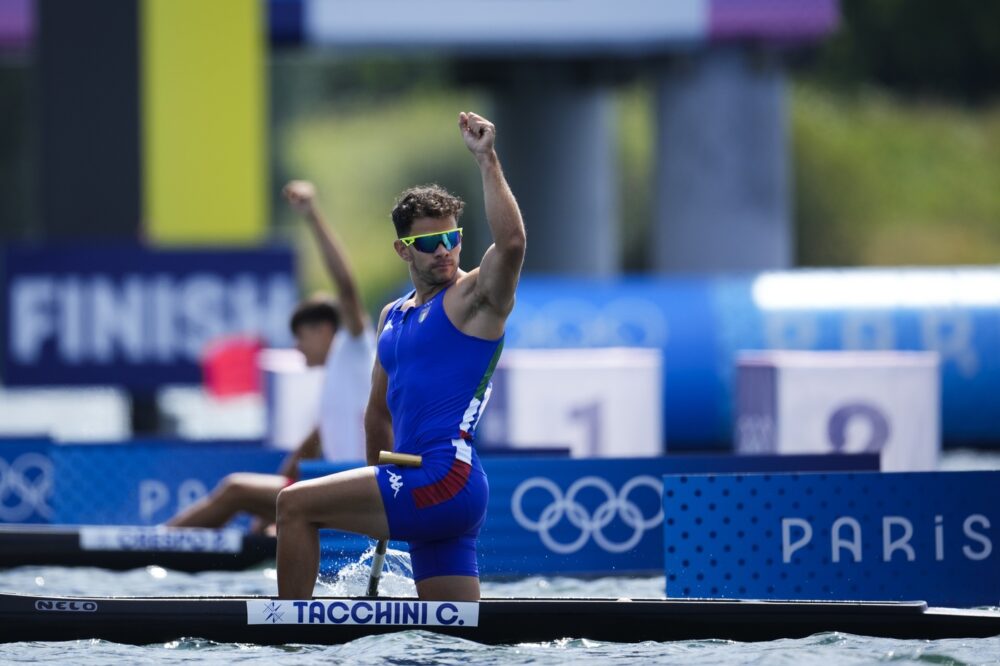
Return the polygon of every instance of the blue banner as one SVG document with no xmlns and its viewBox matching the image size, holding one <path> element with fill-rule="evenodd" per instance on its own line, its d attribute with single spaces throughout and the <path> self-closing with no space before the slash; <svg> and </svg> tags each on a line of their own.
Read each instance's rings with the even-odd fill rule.
<svg viewBox="0 0 1000 666">
<path fill-rule="evenodd" d="M 479 567 L 483 575 L 510 576 L 541 574 L 602 574 L 647 573 L 663 570 L 663 512 L 661 508 L 662 474 L 707 471 L 749 471 L 878 469 L 878 455 L 843 456 L 794 455 L 788 456 L 678 456 L 620 459 L 579 459 L 506 456 L 482 459 L 489 478 L 490 490 L 487 519 L 479 540 Z M 324 570 L 335 569 L 341 562 L 353 559 L 370 544 L 370 540 L 330 531 L 323 534 Z M 346 466 L 312 462 L 302 463 L 303 479 L 343 470 Z"/>
<path fill-rule="evenodd" d="M 1000 390 L 1000 269 L 870 269 L 782 272 L 740 276 L 700 277 L 635 277 L 611 279 L 525 277 L 518 287 L 518 302 L 507 325 L 507 346 L 539 348 L 636 346 L 662 348 L 664 361 L 663 398 L 666 449 L 728 448 L 732 440 L 736 353 L 742 350 L 783 349 L 818 350 L 922 350 L 938 352 L 942 370 L 942 433 L 947 444 L 994 446 L 1000 439 L 1000 424 L 993 401 Z"/>
<path fill-rule="evenodd" d="M 196 251 L 168 251 L 104 245 L 93 247 L 8 248 L 2 262 L 6 287 L 2 293 L 2 316 L 7 333 L 3 348 L 4 382 L 9 385 L 114 385 L 147 390 L 168 383 L 200 383 L 199 360 L 207 342 L 229 335 L 259 336 L 272 346 L 291 346 L 288 318 L 298 299 L 292 252 L 286 249 Z"/>
<path fill-rule="evenodd" d="M 924 600 L 936 606 L 1000 606 L 1000 558 L 994 548 L 1000 525 L 1000 472 L 931 472 L 927 473 L 839 473 L 664 476 L 663 494 L 666 589 L 667 597 L 791 599 Z"/>
<path fill-rule="evenodd" d="M 223 477 L 232 472 L 276 473 L 287 452 L 265 449 L 259 442 L 238 443 L 161 441 L 138 441 L 127 444 L 95 444 L 54 446 L 51 450 L 55 483 L 52 498 L 52 522 L 61 524 L 124 525 L 151 525 L 164 522 L 179 510 L 208 493 Z"/>
<path fill-rule="evenodd" d="M 49 523 L 53 516 L 52 500 L 53 496 L 54 474 L 50 440 L 43 438 L 0 438 L 0 523 Z"/>
</svg>

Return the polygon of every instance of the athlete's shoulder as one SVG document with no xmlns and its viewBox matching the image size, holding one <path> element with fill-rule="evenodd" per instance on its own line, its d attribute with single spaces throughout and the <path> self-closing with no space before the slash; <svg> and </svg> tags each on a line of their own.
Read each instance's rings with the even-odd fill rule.
<svg viewBox="0 0 1000 666">
<path fill-rule="evenodd" d="M 399 301 L 398 300 L 387 303 L 382 309 L 378 321 L 376 329 L 376 335 L 380 335 L 383 330 L 387 319 L 392 310 L 395 308 Z"/>
</svg>

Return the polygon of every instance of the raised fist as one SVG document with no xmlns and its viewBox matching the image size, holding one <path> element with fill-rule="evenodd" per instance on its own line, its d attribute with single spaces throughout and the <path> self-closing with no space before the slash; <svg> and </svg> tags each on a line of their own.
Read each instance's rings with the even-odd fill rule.
<svg viewBox="0 0 1000 666">
<path fill-rule="evenodd" d="M 283 189 L 283 194 L 293 209 L 300 213 L 305 214 L 309 213 L 313 207 L 316 195 L 316 188 L 310 181 L 294 180 L 288 183 Z"/>
<path fill-rule="evenodd" d="M 495 126 L 488 120 L 472 112 L 459 112 L 459 126 L 466 145 L 475 156 L 486 154 L 493 152 L 496 132 Z"/>
</svg>

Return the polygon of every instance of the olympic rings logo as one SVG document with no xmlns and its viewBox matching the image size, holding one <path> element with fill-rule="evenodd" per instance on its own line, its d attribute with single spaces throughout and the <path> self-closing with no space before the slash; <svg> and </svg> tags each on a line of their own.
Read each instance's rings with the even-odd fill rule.
<svg viewBox="0 0 1000 666">
<path fill-rule="evenodd" d="M 512 512 L 516 521 L 524 528 L 538 533 L 543 544 L 552 551 L 561 554 L 569 554 L 579 551 L 591 537 L 604 550 L 611 553 L 623 553 L 635 547 L 647 531 L 661 524 L 663 520 L 662 502 L 656 515 L 646 519 L 639 507 L 629 498 L 633 490 L 640 487 L 646 487 L 654 490 L 658 498 L 662 496 L 662 481 L 653 476 L 641 475 L 632 478 L 616 493 L 612 485 L 605 479 L 594 476 L 581 477 L 572 484 L 564 495 L 560 487 L 548 478 L 534 477 L 526 480 L 519 485 L 512 496 Z M 522 504 L 525 493 L 537 488 L 552 495 L 552 500 L 535 520 L 525 514 Z M 613 542 L 602 532 L 617 516 L 633 531 L 623 542 Z M 549 531 L 565 518 L 580 531 L 579 536 L 567 543 L 557 541 Z M 578 493 L 587 488 L 592 488 L 604 494 L 605 500 L 590 514 L 587 508 L 576 500 Z"/>
<path fill-rule="evenodd" d="M 47 502 L 52 489 L 53 469 L 51 460 L 42 454 L 29 452 L 19 456 L 10 464 L 0 457 L 0 522 L 19 522 L 27 519 L 35 513 L 49 520 L 52 516 L 52 511 Z"/>
</svg>

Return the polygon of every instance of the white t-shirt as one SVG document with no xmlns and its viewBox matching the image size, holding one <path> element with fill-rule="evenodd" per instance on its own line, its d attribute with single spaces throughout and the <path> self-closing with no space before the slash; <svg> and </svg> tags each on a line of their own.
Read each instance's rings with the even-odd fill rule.
<svg viewBox="0 0 1000 666">
<path fill-rule="evenodd" d="M 370 393 L 371 376 L 375 355 L 374 331 L 368 325 L 359 336 L 354 337 L 344 328 L 337 332 L 325 363 L 325 373 L 320 399 L 319 426 L 323 457 L 331 461 L 362 461 L 366 459 L 364 425 L 364 414 Z"/>
</svg>

